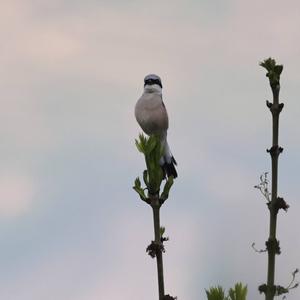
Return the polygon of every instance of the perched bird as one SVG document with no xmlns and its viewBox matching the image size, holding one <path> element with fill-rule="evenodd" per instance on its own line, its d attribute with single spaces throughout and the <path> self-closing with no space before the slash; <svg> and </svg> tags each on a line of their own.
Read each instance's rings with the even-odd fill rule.
<svg viewBox="0 0 300 300">
<path fill-rule="evenodd" d="M 168 114 L 162 99 L 162 85 L 160 77 L 154 74 L 148 74 L 144 79 L 144 91 L 142 95 L 137 102 L 135 108 L 135 116 L 138 123 L 142 129 L 147 135 L 151 135 L 155 134 L 160 136 L 162 145 L 164 149 L 163 154 L 159 162 L 164 172 L 168 177 L 172 175 L 175 179 L 177 176 L 177 172 L 175 168 L 176 162 L 171 152 L 167 141 L 168 119 Z"/>
</svg>

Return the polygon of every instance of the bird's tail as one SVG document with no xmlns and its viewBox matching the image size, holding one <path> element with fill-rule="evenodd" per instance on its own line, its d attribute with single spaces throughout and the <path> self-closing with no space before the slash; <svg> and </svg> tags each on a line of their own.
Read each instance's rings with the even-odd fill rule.
<svg viewBox="0 0 300 300">
<path fill-rule="evenodd" d="M 175 179 L 178 175 L 175 167 L 176 164 L 177 166 L 177 163 L 174 157 L 172 155 L 171 161 L 168 163 L 166 160 L 162 166 L 163 171 L 166 176 L 167 174 L 167 177 L 173 176 Z"/>
<path fill-rule="evenodd" d="M 160 160 L 160 164 L 161 166 L 165 177 L 169 177 L 172 175 L 175 179 L 178 175 L 175 166 L 177 163 L 170 150 L 170 148 L 167 141 L 167 133 L 165 132 L 163 136 L 162 134 L 161 142 L 164 148 L 164 153 Z"/>
</svg>

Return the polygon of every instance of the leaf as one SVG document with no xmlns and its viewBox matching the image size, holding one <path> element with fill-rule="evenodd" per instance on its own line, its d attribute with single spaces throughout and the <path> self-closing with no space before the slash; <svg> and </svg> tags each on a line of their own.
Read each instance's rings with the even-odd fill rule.
<svg viewBox="0 0 300 300">
<path fill-rule="evenodd" d="M 243 284 L 241 283 L 236 283 L 234 288 L 231 288 L 228 293 L 231 300 L 246 300 L 247 292 L 247 286 L 243 286 Z"/>
<path fill-rule="evenodd" d="M 135 140 L 135 144 L 139 152 L 144 153 L 144 150 L 142 146 L 138 140 L 136 138 Z"/>
<path fill-rule="evenodd" d="M 210 300 L 227 300 L 227 297 L 225 297 L 225 293 L 224 289 L 220 286 L 216 287 L 212 287 L 208 290 L 204 290 L 206 291 L 207 299 Z"/>
<path fill-rule="evenodd" d="M 146 147 L 147 139 L 142 133 L 140 134 L 139 135 L 139 140 L 135 140 L 135 142 L 136 146 L 139 151 L 140 152 L 145 154 L 146 150 Z"/>
<path fill-rule="evenodd" d="M 275 59 L 269 58 L 267 59 L 265 59 L 262 63 L 261 61 L 259 65 L 261 66 L 267 70 L 267 72 L 266 76 L 268 77 L 272 88 L 278 85 L 280 81 L 280 76 L 282 72 L 283 68 L 283 65 L 277 65 Z"/>
<path fill-rule="evenodd" d="M 149 193 L 154 194 L 158 193 L 160 189 L 160 186 L 164 176 L 159 162 L 162 155 L 162 148 L 160 138 L 160 136 L 156 135 L 152 135 L 148 138 L 141 134 L 140 133 L 139 139 L 136 143 L 138 150 L 144 154 L 147 170 L 143 174 L 143 178 L 146 185 Z"/>
<path fill-rule="evenodd" d="M 138 176 L 135 180 L 135 187 L 140 188 L 141 187 L 141 183 L 139 178 Z"/>
<path fill-rule="evenodd" d="M 145 194 L 144 190 L 145 189 L 141 188 L 141 183 L 139 178 L 137 177 L 134 184 L 133 188 L 139 195 L 142 200 L 148 203 L 149 201 Z"/>
<path fill-rule="evenodd" d="M 280 75 L 282 73 L 283 69 L 283 65 L 276 65 L 274 68 L 275 73 L 278 75 Z"/>
<path fill-rule="evenodd" d="M 161 201 L 163 202 L 167 200 L 168 199 L 170 190 L 174 182 L 174 180 L 173 176 L 170 176 L 166 182 L 164 186 L 163 192 L 162 193 L 160 197 Z"/>
<path fill-rule="evenodd" d="M 276 64 L 276 62 L 274 58 L 273 60 L 270 56 L 270 58 L 266 59 L 262 62 L 261 61 L 259 65 L 265 68 L 268 72 L 274 69 L 274 68 Z"/>
<path fill-rule="evenodd" d="M 156 136 L 152 135 L 151 135 L 148 140 L 146 144 L 146 154 L 150 154 L 154 149 L 159 141 L 158 141 Z"/>
<path fill-rule="evenodd" d="M 145 169 L 143 173 L 143 178 L 144 182 L 148 188 L 149 185 L 148 174 L 148 173 L 147 169 L 146 171 Z"/>
<path fill-rule="evenodd" d="M 165 227 L 160 227 L 160 237 L 162 237 L 164 235 L 165 231 Z"/>
</svg>

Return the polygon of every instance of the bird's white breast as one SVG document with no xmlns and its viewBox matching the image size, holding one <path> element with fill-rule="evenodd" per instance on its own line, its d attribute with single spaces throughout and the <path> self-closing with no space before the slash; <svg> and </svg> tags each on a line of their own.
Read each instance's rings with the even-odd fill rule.
<svg viewBox="0 0 300 300">
<path fill-rule="evenodd" d="M 161 95 L 156 93 L 149 93 L 145 92 L 138 101 L 135 107 L 135 114 L 137 121 L 146 134 L 153 134 L 160 133 L 168 128 L 168 118 L 167 113 L 162 101 Z"/>
</svg>

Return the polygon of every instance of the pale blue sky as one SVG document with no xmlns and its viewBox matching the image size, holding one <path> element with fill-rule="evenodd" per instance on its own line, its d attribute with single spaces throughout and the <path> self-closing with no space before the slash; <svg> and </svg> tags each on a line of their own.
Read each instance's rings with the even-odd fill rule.
<svg viewBox="0 0 300 300">
<path fill-rule="evenodd" d="M 288 213 L 280 213 L 278 231 L 283 254 L 278 257 L 276 283 L 284 285 L 289 282 L 291 272 L 300 265 L 299 210 L 299 156 L 300 148 L 298 122 L 300 114 L 299 94 L 300 44 L 300 5 L 298 1 L 101 1 L 6 1 L 0 3 L 0 29 L 2 40 L 0 51 L 0 100 L 2 108 L 0 112 L 0 167 L 0 299 L 9 300 L 112 300 L 121 298 L 127 300 L 152 300 L 157 298 L 156 263 L 146 255 L 145 249 L 153 237 L 151 209 L 139 200 L 131 188 L 134 180 L 144 169 L 143 157 L 135 150 L 134 141 L 140 131 L 133 114 L 134 106 L 142 91 L 144 76 L 149 73 L 160 74 L 164 87 L 163 93 L 170 119 L 169 142 L 178 163 L 178 178 L 162 211 L 162 224 L 166 226 L 170 241 L 166 243 L 165 268 L 166 291 L 180 299 L 205 299 L 205 287 L 220 284 L 229 289 L 237 280 L 249 285 L 249 299 L 264 299 L 257 291 L 257 286 L 266 281 L 266 255 L 255 254 L 250 246 L 254 240 L 261 249 L 267 237 L 268 214 L 264 200 L 253 188 L 262 172 L 270 170 L 270 159 L 265 150 L 271 144 L 271 117 L 264 100 L 272 98 L 264 70 L 257 63 L 270 55 L 284 64 L 281 98 L 285 104 L 280 123 L 280 144 L 286 149 L 280 158 L 279 195 L 284 197 L 291 207 Z M 299 300 L 299 288 L 288 295 L 290 300 Z"/>
</svg>

